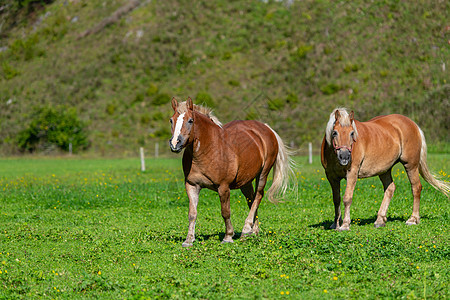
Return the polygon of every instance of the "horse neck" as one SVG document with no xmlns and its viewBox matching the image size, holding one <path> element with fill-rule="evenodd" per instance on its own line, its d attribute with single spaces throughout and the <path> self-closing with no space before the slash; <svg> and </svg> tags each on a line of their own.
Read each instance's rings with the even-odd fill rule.
<svg viewBox="0 0 450 300">
<path fill-rule="evenodd" d="M 209 117 L 195 111 L 194 139 L 193 137 L 192 148 L 193 155 L 195 158 L 196 154 L 205 150 L 208 150 L 210 146 L 215 147 L 220 143 L 220 139 L 219 139 L 221 128 L 217 125 L 213 123 Z"/>
</svg>

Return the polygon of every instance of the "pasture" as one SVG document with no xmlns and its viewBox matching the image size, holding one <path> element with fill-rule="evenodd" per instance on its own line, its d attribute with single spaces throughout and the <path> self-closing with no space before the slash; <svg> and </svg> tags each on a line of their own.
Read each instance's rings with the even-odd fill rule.
<svg viewBox="0 0 450 300">
<path fill-rule="evenodd" d="M 140 172 L 138 159 L 77 159 L 33 158 L 0 160 L 0 298 L 116 298 L 152 299 L 157 298 L 300 298 L 315 299 L 338 298 L 450 298 L 449 200 L 422 180 L 421 223 L 417 226 L 404 225 L 412 210 L 412 196 L 409 183 L 401 165 L 394 166 L 393 175 L 397 188 L 389 209 L 386 227 L 375 229 L 373 225 L 383 196 L 382 185 L 378 178 L 358 180 L 353 200 L 351 229 L 348 233 L 329 230 L 334 214 L 331 191 L 318 157 L 309 166 L 305 157 L 298 157 L 297 189 L 288 191 L 283 203 L 272 204 L 264 197 L 258 212 L 261 230 L 259 235 L 240 240 L 239 234 L 249 210 L 240 191 L 231 192 L 231 219 L 237 233 L 233 244 L 220 244 L 225 228 L 220 212 L 220 204 L 217 194 L 203 189 L 200 195 L 196 231 L 197 239 L 192 248 L 181 248 L 188 226 L 188 204 L 181 168 L 181 155 L 170 159 L 146 160 L 147 172 Z M 450 165 L 449 154 L 429 154 L 429 165 L 432 170 L 449 180 Z"/>
</svg>

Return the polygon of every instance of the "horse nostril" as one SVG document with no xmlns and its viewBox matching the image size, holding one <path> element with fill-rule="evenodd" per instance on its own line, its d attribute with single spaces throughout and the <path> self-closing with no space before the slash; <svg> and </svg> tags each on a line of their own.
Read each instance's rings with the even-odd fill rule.
<svg viewBox="0 0 450 300">
<path fill-rule="evenodd" d="M 179 144 L 179 140 L 176 140 L 176 144 L 172 143 L 174 142 L 174 139 L 173 138 L 169 140 L 169 144 L 171 149 L 173 150 L 176 149 Z"/>
<path fill-rule="evenodd" d="M 179 137 L 176 139 L 175 139 L 172 137 L 169 141 L 170 148 L 172 152 L 174 152 L 178 153 L 183 149 L 184 145 L 184 139 L 183 137 Z"/>
<path fill-rule="evenodd" d="M 338 158 L 339 160 L 343 160 L 347 161 L 351 159 L 351 152 L 347 150 L 341 150 L 339 151 L 338 152 Z"/>
</svg>

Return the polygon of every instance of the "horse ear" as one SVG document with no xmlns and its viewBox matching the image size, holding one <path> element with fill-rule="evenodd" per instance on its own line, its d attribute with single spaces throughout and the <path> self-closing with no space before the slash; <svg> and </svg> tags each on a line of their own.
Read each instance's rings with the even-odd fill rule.
<svg viewBox="0 0 450 300">
<path fill-rule="evenodd" d="M 354 119 L 354 111 L 352 110 L 349 115 L 351 125 L 353 123 Z"/>
<path fill-rule="evenodd" d="M 191 98 L 189 97 L 188 96 L 187 102 L 187 106 L 189 110 L 193 110 L 193 102 Z"/>
<path fill-rule="evenodd" d="M 172 107 L 174 110 L 175 111 L 177 109 L 178 105 L 178 103 L 176 99 L 174 98 L 176 97 L 173 97 L 171 103 L 172 103 Z"/>
<path fill-rule="evenodd" d="M 335 112 L 335 120 L 338 121 L 340 117 L 340 113 L 338 109 L 336 109 Z"/>
</svg>

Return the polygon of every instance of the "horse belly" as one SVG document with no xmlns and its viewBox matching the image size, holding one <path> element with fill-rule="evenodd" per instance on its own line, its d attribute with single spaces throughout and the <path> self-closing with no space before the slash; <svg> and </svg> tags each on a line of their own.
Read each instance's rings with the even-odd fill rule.
<svg viewBox="0 0 450 300">
<path fill-rule="evenodd" d="M 392 158 L 383 160 L 372 159 L 365 159 L 363 163 L 362 163 L 358 172 L 358 178 L 365 178 L 382 175 L 382 174 L 386 173 L 386 171 L 390 170 L 393 165 L 397 162 L 398 158 L 398 156 L 393 156 Z"/>
<path fill-rule="evenodd" d="M 238 189 L 253 181 L 257 175 L 261 172 L 262 168 L 263 165 L 262 160 L 257 159 L 252 161 L 253 160 L 246 161 L 240 164 L 236 174 L 236 176 L 232 183 L 231 181 L 230 188 L 233 189 Z"/>
</svg>

